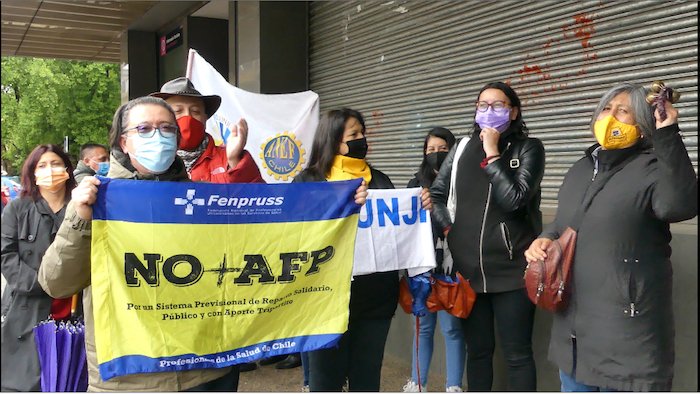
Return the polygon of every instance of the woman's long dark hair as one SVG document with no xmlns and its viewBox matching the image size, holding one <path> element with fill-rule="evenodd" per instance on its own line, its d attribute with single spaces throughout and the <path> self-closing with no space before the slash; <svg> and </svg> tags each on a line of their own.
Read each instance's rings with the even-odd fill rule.
<svg viewBox="0 0 700 394">
<path fill-rule="evenodd" d="M 426 152 L 428 142 L 431 137 L 436 137 L 445 140 L 448 145 L 448 149 L 452 149 L 456 141 L 454 134 L 449 129 L 441 127 L 435 127 L 429 131 L 424 140 L 423 149 L 423 158 L 416 177 L 418 178 L 419 182 L 422 187 L 430 187 L 437 175 L 431 166 L 428 164 Z"/>
<path fill-rule="evenodd" d="M 521 132 L 527 135 L 528 131 L 527 127 L 522 117 L 522 111 L 521 102 L 516 92 L 508 85 L 502 82 L 491 82 L 482 87 L 477 96 L 477 102 L 482 92 L 488 89 L 497 89 L 503 92 L 508 98 L 510 102 L 510 107 L 518 107 L 518 114 L 515 120 L 512 121 L 509 129 L 512 129 L 514 133 L 517 132 Z M 478 135 L 481 129 L 475 121 L 473 127 L 474 133 Z"/>
<path fill-rule="evenodd" d="M 25 160 L 21 174 L 21 181 L 22 189 L 19 197 L 29 197 L 36 201 L 41 197 L 39 188 L 36 184 L 36 179 L 35 175 L 36 167 L 43 154 L 47 152 L 52 152 L 59 156 L 65 165 L 69 178 L 66 182 L 65 195 L 65 201 L 69 200 L 72 191 L 77 184 L 73 175 L 74 167 L 70 160 L 69 156 L 58 145 L 50 144 L 44 144 L 36 146 Z"/>
<path fill-rule="evenodd" d="M 309 160 L 308 169 L 321 177 L 325 178 L 332 166 L 335 157 L 338 153 L 339 146 L 342 140 L 346 121 L 351 118 L 355 118 L 361 124 L 363 136 L 365 133 L 365 123 L 363 117 L 360 112 L 346 108 L 338 110 L 331 110 L 323 114 L 319 122 L 315 135 Z"/>
</svg>

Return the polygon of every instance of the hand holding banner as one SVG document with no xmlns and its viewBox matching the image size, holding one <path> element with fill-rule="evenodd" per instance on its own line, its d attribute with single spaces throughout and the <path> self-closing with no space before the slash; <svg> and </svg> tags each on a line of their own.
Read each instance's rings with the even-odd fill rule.
<svg viewBox="0 0 700 394">
<path fill-rule="evenodd" d="M 375 272 L 383 272 L 407 269 L 410 277 L 428 271 L 436 266 L 430 215 L 427 211 L 421 208 L 421 188 L 409 189 L 368 189 L 367 203 L 361 209 L 355 249 L 355 263 L 353 269 L 353 276 L 369 274 Z"/>
<path fill-rule="evenodd" d="M 101 179 L 92 228 L 92 280 L 95 314 L 95 337 L 100 374 L 104 380 L 126 374 L 222 367 L 276 355 L 308 351 L 333 346 L 347 328 L 353 252 L 359 206 L 354 203 L 354 194 L 361 180 L 280 185 L 183 183 Z"/>
</svg>

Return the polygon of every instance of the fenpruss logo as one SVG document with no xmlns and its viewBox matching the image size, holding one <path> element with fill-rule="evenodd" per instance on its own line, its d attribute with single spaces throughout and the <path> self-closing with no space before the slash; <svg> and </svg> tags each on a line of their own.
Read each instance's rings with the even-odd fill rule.
<svg viewBox="0 0 700 394">
<path fill-rule="evenodd" d="M 180 206 L 185 205 L 185 215 L 193 215 L 194 209 L 194 205 L 205 206 L 205 201 L 201 198 L 194 198 L 195 193 L 196 193 L 195 189 L 188 189 L 186 194 L 186 198 L 174 198 L 174 204 Z"/>
<path fill-rule="evenodd" d="M 289 132 L 284 132 L 268 139 L 261 146 L 260 158 L 269 175 L 278 180 L 286 181 L 301 171 L 302 165 L 305 161 L 304 157 L 305 151 L 302 147 L 302 143 L 298 140 L 294 134 Z"/>
<path fill-rule="evenodd" d="M 252 207 L 262 207 L 279 206 L 284 203 L 284 196 L 268 196 L 246 197 L 230 197 L 213 194 L 208 196 L 207 201 L 203 198 L 195 198 L 196 189 L 187 189 L 186 198 L 175 197 L 174 202 L 175 206 L 185 206 L 185 215 L 193 215 L 195 205 L 199 206 L 220 207 L 230 207 L 238 209 Z"/>
</svg>

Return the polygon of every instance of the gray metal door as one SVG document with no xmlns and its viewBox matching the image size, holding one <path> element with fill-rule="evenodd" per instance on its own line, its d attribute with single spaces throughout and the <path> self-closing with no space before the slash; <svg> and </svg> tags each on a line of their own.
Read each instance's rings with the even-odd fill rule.
<svg viewBox="0 0 700 394">
<path fill-rule="evenodd" d="M 369 162 L 390 176 L 397 187 L 404 187 L 420 163 L 423 137 L 434 126 L 447 127 L 458 135 L 470 133 L 476 95 L 485 82 L 506 81 L 517 91 L 523 103 L 523 115 L 532 136 L 542 139 L 546 149 L 546 171 L 542 186 L 542 210 L 555 208 L 558 190 L 568 169 L 594 141 L 588 125 L 595 106 L 602 93 L 617 82 L 628 81 L 648 85 L 657 78 L 681 91 L 680 126 L 697 173 L 697 76 L 697 2 L 628 1 L 622 2 L 585 1 L 483 2 L 460 1 L 340 1 L 312 3 L 310 22 L 310 87 L 320 95 L 321 110 L 348 107 L 361 111 L 366 118 L 370 148 Z"/>
</svg>

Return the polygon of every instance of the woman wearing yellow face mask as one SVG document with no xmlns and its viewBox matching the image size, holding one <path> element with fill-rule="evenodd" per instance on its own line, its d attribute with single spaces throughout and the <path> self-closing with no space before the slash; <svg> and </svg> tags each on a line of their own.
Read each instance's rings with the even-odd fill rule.
<svg viewBox="0 0 700 394">
<path fill-rule="evenodd" d="M 674 325 L 672 302 L 672 273 L 669 223 L 690 219 L 697 214 L 697 178 L 679 132 L 677 111 L 669 102 L 665 104 L 667 116 L 665 120 L 645 102 L 646 89 L 632 84 L 620 84 L 604 94 L 593 114 L 591 127 L 597 143 L 569 170 L 561 187 L 556 218 L 525 253 L 528 263 L 544 259 L 547 246 L 563 232 L 582 211 L 572 271 L 570 304 L 565 310 L 554 314 L 548 356 L 559 368 L 562 391 L 670 391 L 672 387 L 674 355 Z"/>
<path fill-rule="evenodd" d="M 70 198 L 70 194 L 76 183 L 73 177 L 73 167 L 67 155 L 57 145 L 40 145 L 33 150 L 25 161 L 21 175 L 22 191 L 20 197 L 10 202 L 3 212 L 1 249 L 2 273 L 8 281 L 2 300 L 2 391 L 40 391 L 40 368 L 32 329 L 37 323 L 51 315 L 56 319 L 69 318 L 71 299 L 53 299 L 43 291 L 37 280 L 37 273 L 44 253 L 53 240 L 65 214 L 65 208 Z"/>
</svg>

